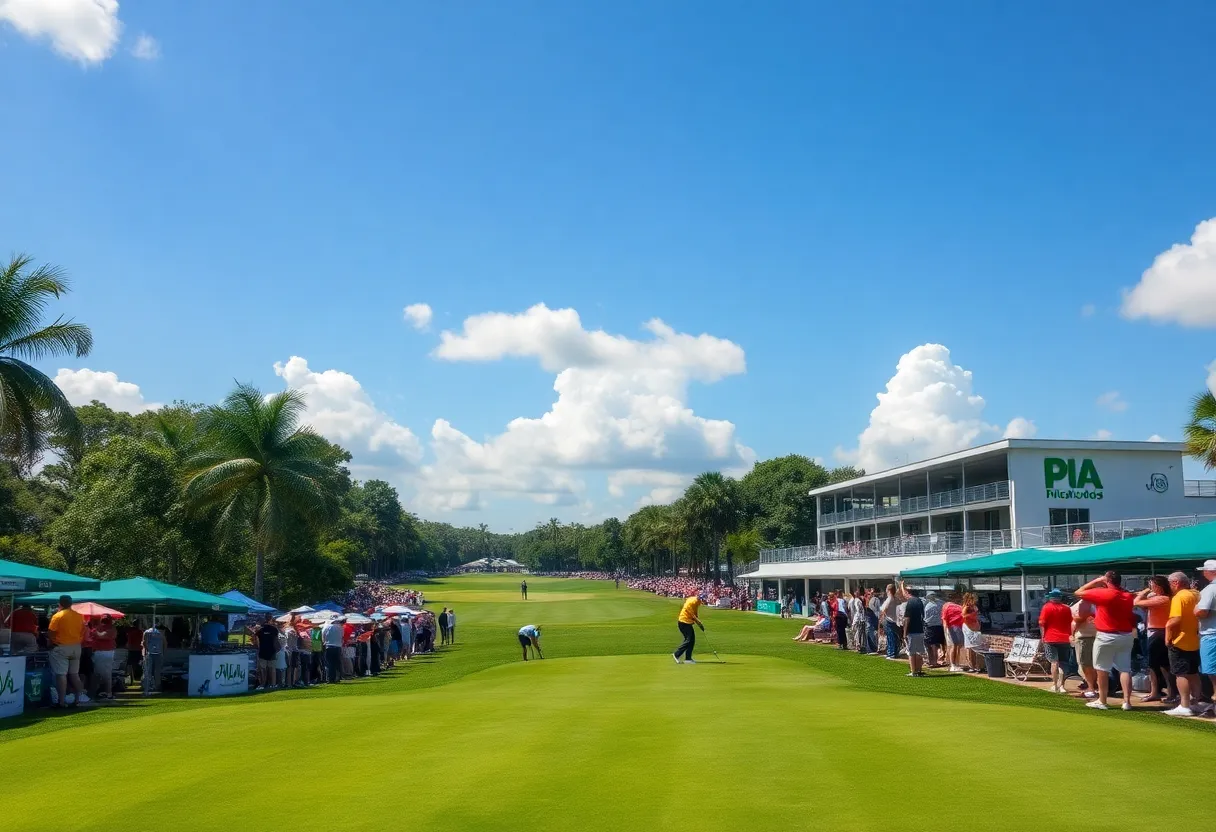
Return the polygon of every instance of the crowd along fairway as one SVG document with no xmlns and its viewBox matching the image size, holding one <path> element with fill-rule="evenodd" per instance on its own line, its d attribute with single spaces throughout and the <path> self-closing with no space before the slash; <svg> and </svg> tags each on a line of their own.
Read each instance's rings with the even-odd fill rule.
<svg viewBox="0 0 1216 832">
<path fill-rule="evenodd" d="M 1096 714 L 1064 698 L 968 678 L 905 679 L 902 666 L 789 642 L 798 622 L 713 610 L 705 618 L 727 663 L 677 667 L 668 654 L 679 640 L 673 621 L 678 603 L 595 583 L 531 579 L 532 599 L 521 609 L 517 579 L 488 576 L 448 580 L 427 589 L 432 604 L 457 608 L 459 643 L 436 659 L 368 684 L 350 684 L 332 692 L 275 694 L 198 705 L 165 701 L 129 714 L 83 714 L 0 733 L 0 752 L 13 763 L 5 785 L 9 827 L 16 828 L 109 829 L 301 828 L 321 822 L 336 829 L 564 830 L 757 829 L 811 824 L 851 830 L 962 823 L 971 830 L 1087 828 L 1109 807 L 1110 795 L 1142 795 L 1147 779 L 1139 761 L 1186 760 L 1197 788 L 1216 762 L 1216 733 L 1153 715 Z M 1184 801 L 1119 800 L 1119 824 L 1139 828 L 1193 826 L 1201 820 Z M 514 630 L 524 623 L 546 623 L 551 608 L 563 621 L 545 630 L 546 661 L 519 662 Z M 138 786 L 115 793 L 113 776 L 89 776 L 100 760 L 104 771 L 137 773 Z M 605 620 L 585 611 L 598 604 L 616 613 Z M 66 793 L 63 777 L 80 760 Z"/>
</svg>

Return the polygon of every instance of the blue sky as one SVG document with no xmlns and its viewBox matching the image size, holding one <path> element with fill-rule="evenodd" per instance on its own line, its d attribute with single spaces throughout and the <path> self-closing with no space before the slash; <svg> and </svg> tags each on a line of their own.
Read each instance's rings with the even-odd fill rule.
<svg viewBox="0 0 1216 832">
<path fill-rule="evenodd" d="M 1166 12 L 1131 3 L 998 4 L 782 3 L 362 3 L 341 13 L 322 5 L 0 0 L 0 95 L 10 122 L 0 134 L 0 246 L 66 267 L 76 286 L 63 308 L 92 326 L 98 346 L 86 360 L 48 363 L 72 395 L 134 408 L 177 399 L 214 403 L 240 378 L 272 392 L 290 383 L 310 393 L 318 426 L 356 451 L 357 474 L 393 480 L 410 506 L 431 518 L 520 529 L 548 516 L 592 520 L 669 498 L 689 474 L 789 453 L 879 464 L 1002 435 L 1015 417 L 1032 422 L 1039 437 L 1178 438 L 1189 398 L 1205 386 L 1216 318 L 1216 235 L 1195 228 L 1216 215 L 1214 6 L 1171 2 Z M 427 303 L 434 317 L 420 331 L 402 315 L 411 303 Z M 903 356 L 896 394 L 871 416 Z M 674 330 L 667 339 L 644 328 L 655 317 Z M 1175 243 L 1190 248 L 1153 263 Z"/>
</svg>

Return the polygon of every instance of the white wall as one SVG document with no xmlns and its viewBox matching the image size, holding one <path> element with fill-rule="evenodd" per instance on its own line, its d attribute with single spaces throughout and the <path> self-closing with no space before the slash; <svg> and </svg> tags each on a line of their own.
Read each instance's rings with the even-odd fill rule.
<svg viewBox="0 0 1216 832">
<path fill-rule="evenodd" d="M 1009 453 L 1009 474 L 1014 483 L 1013 505 L 1015 525 L 1020 528 L 1049 525 L 1051 508 L 1089 508 L 1091 522 L 1199 514 L 1216 513 L 1216 498 L 1186 498 L 1184 494 L 1182 455 L 1174 451 L 1082 451 L 1011 449 Z M 1083 459 L 1092 459 L 1102 484 L 1101 499 L 1079 497 L 1048 497 L 1044 469 L 1045 458 L 1075 458 L 1078 473 Z M 1154 474 L 1164 475 L 1167 486 L 1163 493 L 1149 487 Z M 1071 489 L 1065 478 L 1054 487 L 1067 493 Z M 1086 486 L 1084 491 L 1094 492 L 1093 486 Z"/>
</svg>

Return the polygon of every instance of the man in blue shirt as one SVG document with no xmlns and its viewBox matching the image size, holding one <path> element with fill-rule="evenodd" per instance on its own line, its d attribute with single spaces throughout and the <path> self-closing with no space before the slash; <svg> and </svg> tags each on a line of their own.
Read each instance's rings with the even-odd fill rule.
<svg viewBox="0 0 1216 832">
<path fill-rule="evenodd" d="M 535 625 L 527 625 L 519 630 L 518 638 L 522 648 L 524 662 L 528 660 L 528 649 L 530 645 L 538 656 L 543 660 L 539 639 L 541 634 L 540 628 Z"/>
<path fill-rule="evenodd" d="M 228 637 L 227 628 L 218 616 L 212 616 L 209 620 L 202 625 L 200 629 L 200 642 L 202 646 L 217 647 L 226 642 Z"/>
</svg>

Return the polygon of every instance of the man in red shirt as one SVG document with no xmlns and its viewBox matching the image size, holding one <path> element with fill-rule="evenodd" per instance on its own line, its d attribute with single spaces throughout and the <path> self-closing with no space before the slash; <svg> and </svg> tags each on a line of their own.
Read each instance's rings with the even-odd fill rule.
<svg viewBox="0 0 1216 832">
<path fill-rule="evenodd" d="M 38 632 L 38 620 L 36 615 L 29 604 L 22 604 L 19 608 L 15 609 L 9 617 L 9 623 L 11 634 L 12 651 L 14 655 L 27 654 L 37 652 L 38 648 L 37 636 Z"/>
<path fill-rule="evenodd" d="M 1098 673 L 1098 698 L 1087 703 L 1087 707 L 1102 710 L 1109 709 L 1107 700 L 1110 684 L 1109 674 L 1113 670 L 1119 670 L 1123 699 L 1122 710 L 1131 710 L 1132 683 L 1131 678 L 1131 655 L 1135 639 L 1136 621 L 1134 613 L 1135 596 L 1122 587 L 1120 574 L 1113 570 L 1079 588 L 1074 595 L 1093 604 L 1097 610 L 1093 620 L 1097 631 L 1094 647 L 1094 665 Z"/>
<path fill-rule="evenodd" d="M 1064 683 L 1072 656 L 1071 639 L 1072 609 L 1062 602 L 1063 594 L 1058 588 L 1049 591 L 1045 597 L 1045 603 L 1040 613 L 1039 624 L 1046 656 L 1051 665 L 1052 692 L 1066 693 Z"/>
</svg>

